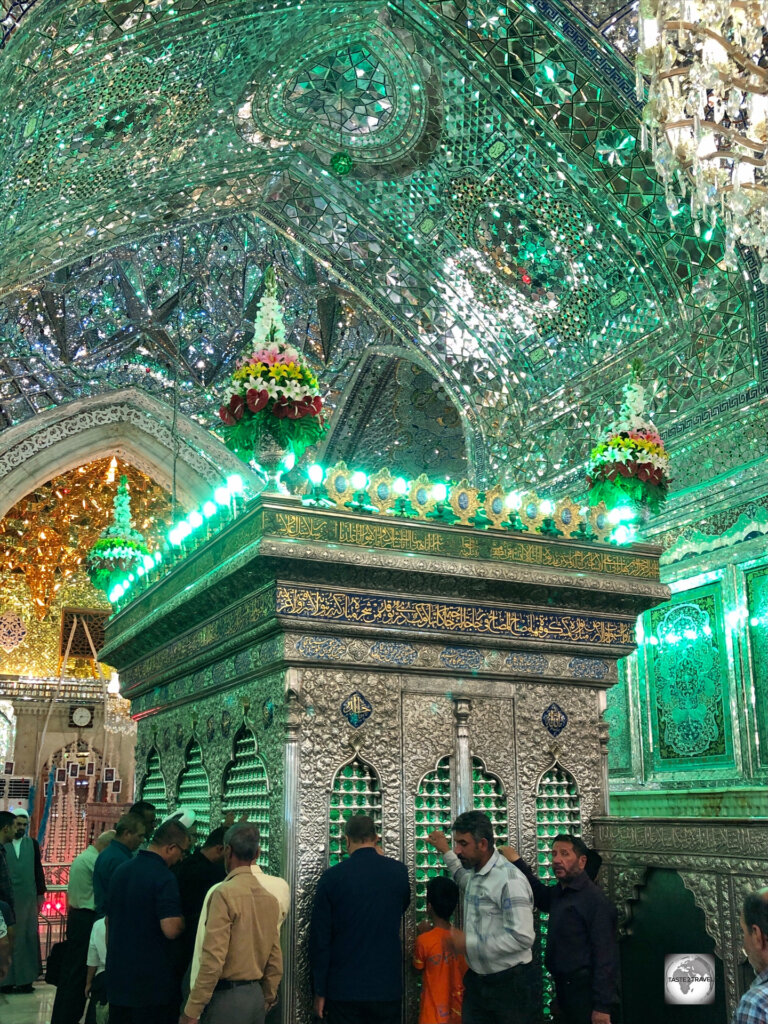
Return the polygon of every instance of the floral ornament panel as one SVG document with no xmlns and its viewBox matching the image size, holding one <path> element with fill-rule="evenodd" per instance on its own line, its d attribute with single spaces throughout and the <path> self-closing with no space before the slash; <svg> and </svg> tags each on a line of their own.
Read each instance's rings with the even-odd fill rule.
<svg viewBox="0 0 768 1024">
<path fill-rule="evenodd" d="M 558 737 L 568 724 L 568 716 L 558 704 L 553 702 L 547 707 L 542 716 L 542 722 L 547 731 L 554 737 Z"/>
<path fill-rule="evenodd" d="M 371 716 L 374 707 L 360 691 L 354 691 L 341 703 L 341 713 L 353 728 L 359 728 Z"/>
<path fill-rule="evenodd" d="M 6 611 L 0 617 L 0 647 L 7 655 L 17 648 L 23 641 L 27 633 L 26 627 L 22 619 L 17 613 L 10 611 Z"/>
<path fill-rule="evenodd" d="M 730 746 L 723 706 L 724 693 L 728 678 L 722 650 L 718 587 L 686 595 L 687 600 L 661 606 L 650 613 L 651 631 L 646 650 L 651 652 L 650 663 L 653 686 L 652 697 L 660 761 L 669 763 L 680 759 L 724 757 Z"/>
</svg>

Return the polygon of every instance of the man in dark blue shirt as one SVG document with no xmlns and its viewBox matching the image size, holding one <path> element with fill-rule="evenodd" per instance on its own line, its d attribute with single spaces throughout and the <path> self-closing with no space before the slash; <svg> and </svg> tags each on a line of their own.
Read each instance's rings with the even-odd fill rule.
<svg viewBox="0 0 768 1024">
<path fill-rule="evenodd" d="M 378 840 L 373 819 L 357 814 L 346 821 L 345 834 L 348 856 L 340 863 L 326 870 L 319 881 L 314 902 L 310 935 L 310 951 L 316 1015 L 330 1024 L 400 1024 L 401 1014 L 403 960 L 400 935 L 402 917 L 410 902 L 410 887 L 405 864 L 379 854 L 376 848 Z"/>
<path fill-rule="evenodd" d="M 179 998 L 178 985 L 169 951 L 170 943 L 182 933 L 184 926 L 178 884 L 170 868 L 181 860 L 189 848 L 190 840 L 187 830 L 176 822 L 167 822 L 157 829 L 147 850 L 143 850 L 120 866 L 112 877 L 107 904 L 107 934 L 106 982 L 110 1024 L 176 1024 L 179 1014 Z"/>
<path fill-rule="evenodd" d="M 96 859 L 93 872 L 93 888 L 96 917 L 104 917 L 105 909 L 112 877 L 118 868 L 132 858 L 135 851 L 141 846 L 145 836 L 145 824 L 143 818 L 137 814 L 127 813 L 120 818 L 115 828 L 115 837 Z"/>
<path fill-rule="evenodd" d="M 617 918 L 616 909 L 585 871 L 588 849 L 582 840 L 569 834 L 560 834 L 553 841 L 552 864 L 557 883 L 550 886 L 543 884 L 514 849 L 507 847 L 499 849 L 527 878 L 533 891 L 535 906 L 549 915 L 545 964 L 554 981 L 560 1017 L 564 1024 L 611 1024 L 611 1014 L 618 1001 L 617 990 L 619 960 L 616 930 Z"/>
</svg>

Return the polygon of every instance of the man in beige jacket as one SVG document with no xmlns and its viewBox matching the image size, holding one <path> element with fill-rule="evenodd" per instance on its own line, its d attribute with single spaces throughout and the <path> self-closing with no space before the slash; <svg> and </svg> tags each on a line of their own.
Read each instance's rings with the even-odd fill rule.
<svg viewBox="0 0 768 1024">
<path fill-rule="evenodd" d="M 240 1020 L 263 1024 L 265 1013 L 275 1002 L 282 973 L 282 957 L 279 941 L 280 908 L 277 900 L 254 875 L 251 868 L 258 858 L 260 838 L 257 826 L 246 822 L 233 825 L 225 835 L 225 865 L 228 872 L 227 878 L 212 890 L 199 922 L 203 930 L 202 945 L 197 972 L 179 1024 L 195 1024 L 204 1013 L 205 1024 L 227 1024 Z"/>
</svg>

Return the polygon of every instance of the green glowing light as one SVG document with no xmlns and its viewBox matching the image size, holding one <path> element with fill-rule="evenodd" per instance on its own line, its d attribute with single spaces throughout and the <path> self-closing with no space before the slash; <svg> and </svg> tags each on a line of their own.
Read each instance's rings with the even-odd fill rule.
<svg viewBox="0 0 768 1024">
<path fill-rule="evenodd" d="M 154 558 L 155 562 L 159 565 L 162 561 L 163 556 L 161 551 L 159 549 L 154 553 Z"/>
<path fill-rule="evenodd" d="M 217 504 L 221 506 L 227 506 L 230 501 L 231 495 L 227 487 L 218 487 L 214 493 L 214 498 Z"/>
<path fill-rule="evenodd" d="M 234 474 L 227 477 L 226 486 L 230 494 L 242 494 L 244 491 L 244 486 L 242 478 L 239 474 Z"/>
<path fill-rule="evenodd" d="M 441 483 L 438 483 L 433 486 L 431 495 L 434 500 L 438 502 L 442 502 L 446 499 L 448 491 L 446 485 Z"/>
<path fill-rule="evenodd" d="M 621 546 L 631 544 L 635 539 L 635 531 L 633 527 L 621 524 L 611 533 L 610 540 L 614 543 Z"/>
<path fill-rule="evenodd" d="M 296 459 L 296 454 L 292 451 L 288 451 L 282 460 L 282 465 L 286 472 L 292 470 L 295 465 Z"/>
<path fill-rule="evenodd" d="M 408 490 L 408 482 L 402 477 L 396 477 L 392 484 L 392 489 L 395 494 L 402 496 L 406 494 Z"/>
<path fill-rule="evenodd" d="M 196 529 L 200 527 L 203 523 L 203 517 L 198 510 L 193 510 L 188 517 L 188 523 L 192 529 Z"/>
<path fill-rule="evenodd" d="M 151 570 L 155 565 L 155 559 L 151 555 L 147 555 L 143 557 L 143 564 L 145 571 Z"/>
<path fill-rule="evenodd" d="M 308 467 L 307 472 L 308 477 L 312 484 L 316 486 L 322 483 L 324 475 L 324 470 L 321 464 L 313 464 Z"/>
<path fill-rule="evenodd" d="M 205 518 L 210 518 L 216 514 L 217 510 L 216 504 L 209 500 L 204 503 L 202 507 L 202 513 Z"/>
<path fill-rule="evenodd" d="M 367 477 L 365 473 L 361 471 L 355 471 L 352 475 L 350 479 L 351 486 L 356 490 L 361 490 L 365 488 L 367 481 Z"/>
<path fill-rule="evenodd" d="M 504 501 L 507 507 L 518 510 L 522 505 L 522 495 L 515 491 L 509 493 Z"/>
<path fill-rule="evenodd" d="M 637 514 L 635 510 L 629 507 L 618 506 L 608 512 L 608 520 L 611 524 L 616 525 L 622 523 L 632 523 L 636 518 Z"/>
<path fill-rule="evenodd" d="M 552 501 L 545 499 L 540 504 L 540 513 L 546 517 L 550 517 L 554 511 L 554 505 Z"/>
</svg>

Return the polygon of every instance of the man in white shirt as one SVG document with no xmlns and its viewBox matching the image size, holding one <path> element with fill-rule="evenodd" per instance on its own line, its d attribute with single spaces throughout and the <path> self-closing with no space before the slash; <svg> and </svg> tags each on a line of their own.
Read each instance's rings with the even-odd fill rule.
<svg viewBox="0 0 768 1024">
<path fill-rule="evenodd" d="M 443 832 L 433 831 L 426 841 L 441 853 L 446 867 L 464 893 L 464 932 L 456 928 L 451 928 L 451 940 L 455 952 L 464 954 L 469 966 L 464 981 L 465 989 L 462 1010 L 462 1024 L 530 1024 L 533 1008 L 531 966 L 534 938 L 533 895 L 528 881 L 495 849 L 492 823 L 487 815 L 476 810 L 460 814 L 453 825 L 454 851 Z"/>
<path fill-rule="evenodd" d="M 84 993 L 86 998 L 91 998 L 86 1015 L 85 1024 L 106 1024 L 109 1010 L 107 998 L 105 970 L 106 966 L 106 918 L 100 918 L 93 923 L 87 955 L 87 973 Z"/>
</svg>

